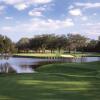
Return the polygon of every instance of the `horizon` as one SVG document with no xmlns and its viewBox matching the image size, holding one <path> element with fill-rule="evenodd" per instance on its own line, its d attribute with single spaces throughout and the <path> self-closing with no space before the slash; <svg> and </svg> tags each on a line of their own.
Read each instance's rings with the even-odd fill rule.
<svg viewBox="0 0 100 100">
<path fill-rule="evenodd" d="M 100 15 L 99 11 L 100 7 L 100 1 L 98 0 L 83 0 L 85 1 L 77 0 L 61 0 L 63 1 L 57 0 L 27 0 L 29 1 L 23 0 L 17 0 L 19 1 L 11 0 L 0 0 L 0 23 L 1 21 L 0 28 L 0 34 L 4 35 L 8 37 L 13 41 L 16 42 L 20 39 L 24 37 L 31 38 L 36 35 L 44 34 L 48 34 L 52 33 L 57 34 L 66 34 L 71 33 L 75 34 L 77 33 L 89 38 L 94 39 L 98 39 L 98 36 L 100 36 Z"/>
</svg>

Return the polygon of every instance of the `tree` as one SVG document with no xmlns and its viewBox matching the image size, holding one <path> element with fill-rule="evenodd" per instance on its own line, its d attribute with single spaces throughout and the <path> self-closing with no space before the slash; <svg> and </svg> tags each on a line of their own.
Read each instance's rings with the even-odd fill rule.
<svg viewBox="0 0 100 100">
<path fill-rule="evenodd" d="M 16 45 L 18 49 L 18 52 L 22 51 L 27 52 L 28 52 L 29 48 L 30 40 L 27 38 L 21 38 L 17 43 Z"/>
<path fill-rule="evenodd" d="M 47 41 L 47 49 L 48 49 L 52 52 L 50 53 L 54 53 L 54 52 L 56 49 L 56 42 L 57 36 L 54 34 L 49 34 L 49 36 L 47 37 L 49 37 Z"/>
<path fill-rule="evenodd" d="M 95 47 L 96 52 L 99 52 L 100 54 L 100 35 L 97 43 Z"/>
<path fill-rule="evenodd" d="M 60 35 L 62 36 L 57 36 L 56 39 L 56 45 L 55 45 L 59 52 L 60 54 L 62 48 L 64 50 L 66 48 L 67 42 L 67 37 L 64 35 Z"/>
<path fill-rule="evenodd" d="M 0 52 L 3 53 L 4 51 L 4 47 L 3 49 L 4 45 L 4 43 L 3 39 L 4 41 L 4 36 L 0 35 Z"/>
<path fill-rule="evenodd" d="M 68 47 L 67 47 L 69 51 L 69 54 L 72 49 L 75 53 L 77 50 L 78 49 L 84 47 L 87 45 L 87 41 L 88 39 L 86 37 L 82 36 L 79 34 L 74 34 L 76 35 L 70 34 L 67 35 L 68 41 Z"/>
<path fill-rule="evenodd" d="M 12 52 L 11 48 L 12 50 L 12 41 L 6 36 L 4 36 L 0 35 L 0 52 L 3 53 L 11 53 Z"/>
<path fill-rule="evenodd" d="M 40 52 L 41 42 L 40 43 L 40 38 L 37 36 L 31 39 L 30 40 L 30 49 L 31 49 L 37 52 Z"/>
<path fill-rule="evenodd" d="M 3 48 L 5 53 L 7 53 L 11 51 L 12 47 L 12 42 L 9 38 L 5 36 L 3 40 L 4 47 Z"/>
<path fill-rule="evenodd" d="M 88 42 L 86 49 L 85 47 L 85 51 L 90 52 L 95 52 L 95 48 L 97 44 L 98 41 L 97 40 L 93 40 L 93 39 L 89 41 L 89 44 Z"/>
</svg>

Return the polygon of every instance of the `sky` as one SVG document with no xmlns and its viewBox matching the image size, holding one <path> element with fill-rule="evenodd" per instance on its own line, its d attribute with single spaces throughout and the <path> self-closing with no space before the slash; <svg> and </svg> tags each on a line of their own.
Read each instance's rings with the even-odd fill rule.
<svg viewBox="0 0 100 100">
<path fill-rule="evenodd" d="M 65 34 L 67 35 L 68 33 L 79 34 L 83 35 L 92 39 L 97 39 L 100 34 L 100 0 L 0 0 L 0 34 L 5 35 L 12 39 L 15 42 L 19 40 L 19 39 L 23 37 L 27 37 L 30 38 L 35 36 L 33 35 L 44 34 L 49 34 L 53 33 L 58 34 Z"/>
</svg>

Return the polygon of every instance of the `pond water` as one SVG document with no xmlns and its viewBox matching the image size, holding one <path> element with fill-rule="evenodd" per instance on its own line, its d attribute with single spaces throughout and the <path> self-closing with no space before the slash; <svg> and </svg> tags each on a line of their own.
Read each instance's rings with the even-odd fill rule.
<svg viewBox="0 0 100 100">
<path fill-rule="evenodd" d="M 8 58 L 0 58 L 0 73 L 34 73 L 36 68 L 42 65 L 47 64 L 61 62 L 87 62 L 100 61 L 100 57 L 89 57 L 75 58 L 71 58 L 61 59 L 63 58 L 55 59 L 46 59 L 32 58 L 22 58 L 14 57 L 10 57 Z"/>
</svg>

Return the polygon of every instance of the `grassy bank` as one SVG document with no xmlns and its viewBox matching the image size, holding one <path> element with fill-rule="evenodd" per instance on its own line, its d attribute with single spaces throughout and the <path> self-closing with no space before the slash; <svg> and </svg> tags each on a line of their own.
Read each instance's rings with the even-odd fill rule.
<svg viewBox="0 0 100 100">
<path fill-rule="evenodd" d="M 59 57 L 69 57 L 67 58 L 71 57 L 75 57 L 69 54 L 65 54 L 67 55 L 52 53 L 54 54 L 48 53 L 21 53 L 19 54 L 13 54 L 13 56 L 23 57 L 27 57 L 40 58 L 48 58 L 52 57 L 50 58 L 56 57 L 54 58 Z"/>
<path fill-rule="evenodd" d="M 30 74 L 19 74 L 21 75 L 11 74 L 5 75 L 1 74 L 0 77 L 0 100 L 100 100 L 100 62 L 92 62 L 90 63 L 70 63 L 56 64 L 46 65 L 39 68 L 37 70 L 38 73 Z"/>
</svg>

